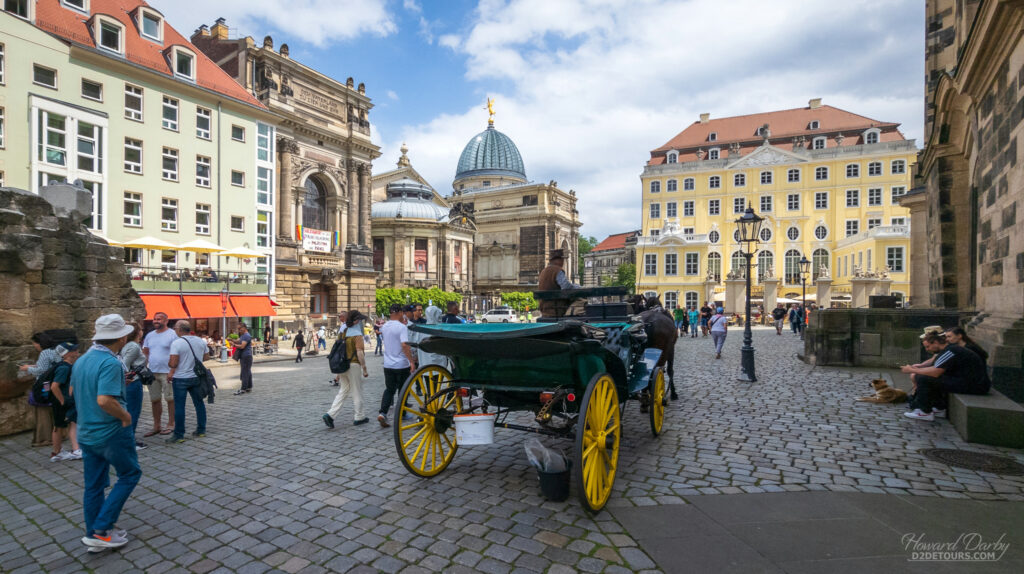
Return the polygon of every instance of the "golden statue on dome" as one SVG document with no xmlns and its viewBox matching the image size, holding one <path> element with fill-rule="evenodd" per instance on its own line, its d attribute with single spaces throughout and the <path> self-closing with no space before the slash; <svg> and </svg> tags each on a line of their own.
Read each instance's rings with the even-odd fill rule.
<svg viewBox="0 0 1024 574">
<path fill-rule="evenodd" d="M 494 99 L 488 97 L 487 102 L 487 108 L 489 115 L 488 123 L 493 126 L 495 113 L 494 108 Z"/>
</svg>

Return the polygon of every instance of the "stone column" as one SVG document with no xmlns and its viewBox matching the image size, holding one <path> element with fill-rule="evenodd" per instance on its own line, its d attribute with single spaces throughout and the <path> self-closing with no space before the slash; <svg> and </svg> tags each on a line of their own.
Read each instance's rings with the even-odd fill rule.
<svg viewBox="0 0 1024 574">
<path fill-rule="evenodd" d="M 863 277 L 855 277 L 850 280 L 851 286 L 852 308 L 866 308 L 868 305 L 868 298 L 873 292 L 875 288 L 876 279 Z"/>
<path fill-rule="evenodd" d="M 357 168 L 355 160 L 349 160 L 347 168 L 348 178 L 348 193 L 349 199 L 348 206 L 347 237 L 348 245 L 358 245 L 359 241 L 359 227 L 360 199 Z"/>
<path fill-rule="evenodd" d="M 393 265 L 394 275 L 393 286 L 397 288 L 405 287 L 404 278 L 405 266 L 406 244 L 407 239 L 403 232 L 396 230 L 394 238 L 394 256 Z"/>
<path fill-rule="evenodd" d="M 292 203 L 291 199 L 293 184 L 292 156 L 297 146 L 292 140 L 280 137 L 277 141 L 280 158 L 280 174 L 278 189 L 278 237 L 292 240 L 294 231 L 291 209 Z"/>
<path fill-rule="evenodd" d="M 816 302 L 820 309 L 827 309 L 831 307 L 831 293 L 832 281 L 831 277 L 819 276 L 815 282 L 816 292 Z"/>
<path fill-rule="evenodd" d="M 371 220 L 370 216 L 371 210 L 371 195 L 369 181 L 371 168 L 370 164 L 361 164 L 359 171 L 359 193 L 360 197 L 359 210 L 359 244 L 363 246 L 368 246 L 371 242 L 371 229 L 370 231 Z"/>
<path fill-rule="evenodd" d="M 715 289 L 718 285 L 718 282 L 711 280 L 706 280 L 703 284 L 703 299 L 698 303 L 702 306 L 704 302 L 712 302 L 713 300 Z"/>
<path fill-rule="evenodd" d="M 746 278 L 742 279 L 726 279 L 726 297 L 723 304 L 724 310 L 727 314 L 738 313 L 742 315 L 745 313 L 745 296 Z"/>
<path fill-rule="evenodd" d="M 892 279 L 886 278 L 881 278 L 876 280 L 873 295 L 889 295 L 892 282 Z"/>
<path fill-rule="evenodd" d="M 761 280 L 764 290 L 763 303 L 766 313 L 777 306 L 778 290 L 779 278 L 765 278 Z"/>
</svg>

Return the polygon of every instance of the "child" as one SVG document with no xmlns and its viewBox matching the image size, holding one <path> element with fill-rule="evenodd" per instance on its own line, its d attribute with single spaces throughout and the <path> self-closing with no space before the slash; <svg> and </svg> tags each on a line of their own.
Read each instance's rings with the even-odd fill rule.
<svg viewBox="0 0 1024 574">
<path fill-rule="evenodd" d="M 74 404 L 72 395 L 74 391 L 69 387 L 70 376 L 73 364 L 79 355 L 77 344 L 65 342 L 57 345 L 55 349 L 62 362 L 57 365 L 50 387 L 52 409 L 54 422 L 52 434 L 53 449 L 51 453 L 51 462 L 82 459 L 82 455 L 77 440 L 77 429 L 73 412 Z M 64 429 L 66 429 L 72 448 L 72 452 L 62 451 L 62 445 Z"/>
</svg>

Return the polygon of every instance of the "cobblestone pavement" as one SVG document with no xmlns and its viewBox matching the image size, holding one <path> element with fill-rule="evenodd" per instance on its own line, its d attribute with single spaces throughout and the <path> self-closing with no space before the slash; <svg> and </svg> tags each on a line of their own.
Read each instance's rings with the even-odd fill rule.
<svg viewBox="0 0 1024 574">
<path fill-rule="evenodd" d="M 915 451 L 929 447 L 951 447 L 1009 454 L 1024 462 L 1022 452 L 964 444 L 948 422 L 925 423 L 903 418 L 899 406 L 854 403 L 853 398 L 867 393 L 871 372 L 809 367 L 796 360 L 799 343 L 792 334 L 756 329 L 759 383 L 738 383 L 740 331 L 730 332 L 723 360 L 714 361 L 710 339 L 681 339 L 677 345 L 676 378 L 681 398 L 668 409 L 665 432 L 656 440 L 634 402 L 627 404 L 619 473 L 608 511 L 590 517 L 573 498 L 564 503 L 545 502 L 521 448 L 528 435 L 498 429 L 494 446 L 462 448 L 449 468 L 435 479 L 416 479 L 403 468 L 395 453 L 391 432 L 374 424 L 351 427 L 351 404 L 342 411 L 335 430 L 327 430 L 319 418 L 334 397 L 323 358 L 256 365 L 254 393 L 236 398 L 227 392 L 238 386 L 236 365 L 215 369 L 222 391 L 209 411 L 208 437 L 172 446 L 151 439 L 139 458 L 145 475 L 122 513 L 120 525 L 130 531 L 131 542 L 120 551 L 88 555 L 81 544 L 81 470 L 79 462 L 49 463 L 47 448 L 29 449 L 27 434 L 0 439 L 0 572 L 11 572 L 265 572 L 617 572 L 657 570 L 656 565 L 614 515 L 614 508 L 687 503 L 682 496 L 812 490 L 883 492 L 935 497 L 1024 500 L 1024 479 L 955 469 L 925 459 Z M 384 385 L 379 359 L 371 357 L 367 412 L 372 413 Z M 571 451 L 570 442 L 545 438 L 545 443 Z M 139 429 L 150 427 L 149 414 L 144 412 Z"/>
</svg>

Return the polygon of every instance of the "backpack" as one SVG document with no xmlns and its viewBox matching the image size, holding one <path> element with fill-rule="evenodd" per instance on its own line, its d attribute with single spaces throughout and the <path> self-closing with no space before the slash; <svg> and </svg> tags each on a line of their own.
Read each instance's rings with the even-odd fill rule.
<svg viewBox="0 0 1024 574">
<path fill-rule="evenodd" d="M 334 374 L 339 374 L 347 372 L 351 366 L 351 362 L 346 351 L 346 342 L 347 338 L 343 334 L 333 345 L 328 357 L 330 372 Z"/>
<path fill-rule="evenodd" d="M 29 396 L 29 403 L 35 406 L 49 406 L 52 402 L 52 397 L 50 393 L 50 386 L 57 368 L 61 363 L 59 362 L 38 377 L 32 387 Z"/>
</svg>

